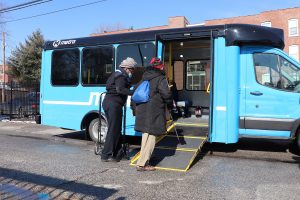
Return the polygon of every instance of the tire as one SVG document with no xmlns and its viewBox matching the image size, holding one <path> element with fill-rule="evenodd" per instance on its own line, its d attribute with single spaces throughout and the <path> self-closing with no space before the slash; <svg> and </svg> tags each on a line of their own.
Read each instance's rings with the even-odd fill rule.
<svg viewBox="0 0 300 200">
<path fill-rule="evenodd" d="M 98 142 L 98 129 L 99 119 L 97 118 L 95 119 L 93 119 L 90 123 L 88 128 L 88 132 L 90 137 L 92 141 L 97 142 Z M 104 143 L 105 141 L 105 140 L 107 133 L 107 124 L 106 120 L 101 118 L 101 143 Z"/>
<path fill-rule="evenodd" d="M 300 127 L 299 127 L 297 132 L 295 140 L 294 140 L 289 149 L 290 152 L 296 155 L 300 156 Z"/>
</svg>

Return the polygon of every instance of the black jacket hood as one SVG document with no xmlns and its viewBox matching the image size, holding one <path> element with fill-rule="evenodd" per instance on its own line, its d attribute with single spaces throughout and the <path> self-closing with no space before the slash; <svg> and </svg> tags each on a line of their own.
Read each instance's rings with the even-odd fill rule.
<svg viewBox="0 0 300 200">
<path fill-rule="evenodd" d="M 163 76 L 161 75 L 165 76 L 165 72 L 159 69 L 158 69 L 151 67 L 147 67 L 143 75 L 142 80 L 150 80 L 159 76 Z"/>
</svg>

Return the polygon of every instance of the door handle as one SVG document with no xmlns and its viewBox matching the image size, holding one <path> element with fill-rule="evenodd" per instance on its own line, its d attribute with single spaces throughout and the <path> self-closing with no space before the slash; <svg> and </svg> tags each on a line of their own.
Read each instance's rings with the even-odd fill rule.
<svg viewBox="0 0 300 200">
<path fill-rule="evenodd" d="M 250 94 L 256 96 L 260 96 L 264 94 L 258 91 L 253 91 L 255 92 L 250 92 Z"/>
</svg>

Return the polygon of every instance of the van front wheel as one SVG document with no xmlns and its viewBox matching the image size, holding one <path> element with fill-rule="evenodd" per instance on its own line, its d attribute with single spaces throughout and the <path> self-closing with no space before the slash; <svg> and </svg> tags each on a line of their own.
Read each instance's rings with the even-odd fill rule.
<svg viewBox="0 0 300 200">
<path fill-rule="evenodd" d="M 90 137 L 94 142 L 98 142 L 98 131 L 99 119 L 97 118 L 95 119 L 93 119 L 90 123 L 88 129 L 89 135 Z M 106 120 L 101 118 L 101 132 L 100 130 L 101 136 L 101 143 L 104 143 L 106 138 L 107 132 L 107 124 Z"/>
</svg>

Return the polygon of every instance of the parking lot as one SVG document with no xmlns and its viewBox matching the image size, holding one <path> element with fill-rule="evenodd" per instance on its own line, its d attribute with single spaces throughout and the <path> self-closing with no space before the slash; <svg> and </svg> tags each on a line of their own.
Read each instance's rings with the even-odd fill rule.
<svg viewBox="0 0 300 200">
<path fill-rule="evenodd" d="M 94 154 L 93 150 L 94 144 L 90 141 L 86 141 L 82 132 L 77 132 L 22 122 L 0 122 L 0 137 L 1 142 L 0 149 L 0 199 L 23 199 L 30 197 L 49 199 L 299 199 L 300 193 L 300 157 L 287 152 L 288 144 L 283 142 L 251 139 L 243 140 L 236 146 L 213 145 L 207 144 L 190 169 L 186 173 L 160 170 L 153 172 L 137 172 L 134 167 L 130 166 L 128 160 L 124 160 L 119 163 L 102 163 L 99 157 Z M 139 146 L 131 145 L 132 150 Z"/>
</svg>

